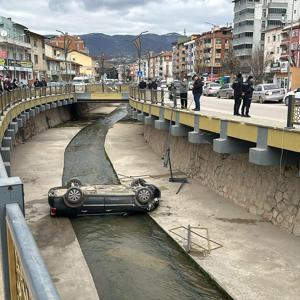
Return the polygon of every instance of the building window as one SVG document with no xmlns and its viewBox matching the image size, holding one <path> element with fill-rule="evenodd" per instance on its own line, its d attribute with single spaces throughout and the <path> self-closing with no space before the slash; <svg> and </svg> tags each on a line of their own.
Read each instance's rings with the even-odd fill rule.
<svg viewBox="0 0 300 300">
<path fill-rule="evenodd" d="M 34 40 L 34 47 L 37 47 L 37 40 Z"/>
<path fill-rule="evenodd" d="M 34 63 L 37 64 L 38 64 L 38 55 L 34 55 Z"/>
<path fill-rule="evenodd" d="M 276 40 L 276 36 L 274 34 L 272 37 L 273 42 L 277 41 Z"/>
</svg>

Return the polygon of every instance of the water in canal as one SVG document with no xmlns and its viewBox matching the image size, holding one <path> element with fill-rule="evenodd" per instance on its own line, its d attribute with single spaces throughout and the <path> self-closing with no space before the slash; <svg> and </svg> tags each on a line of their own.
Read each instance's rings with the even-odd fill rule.
<svg viewBox="0 0 300 300">
<path fill-rule="evenodd" d="M 130 300 L 199 299 L 229 299 L 211 282 L 207 278 L 193 262 L 148 215 L 135 215 L 126 217 L 120 216 L 83 217 L 72 220 L 73 226 L 85 257 L 92 274 L 100 299 L 109 300 L 126 299 Z M 127 115 L 126 106 L 121 106 L 113 112 L 105 117 L 100 118 L 80 131 L 70 143 L 65 152 L 65 163 L 63 177 L 63 182 L 74 176 L 79 177 L 84 183 L 118 184 L 119 180 L 107 155 L 104 148 L 105 137 L 110 127 Z"/>
</svg>

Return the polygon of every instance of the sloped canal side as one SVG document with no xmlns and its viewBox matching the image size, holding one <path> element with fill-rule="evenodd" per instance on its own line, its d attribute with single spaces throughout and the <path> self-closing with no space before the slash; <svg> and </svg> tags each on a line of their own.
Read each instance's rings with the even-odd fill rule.
<svg viewBox="0 0 300 300">
<path fill-rule="evenodd" d="M 117 216 L 84 217 L 71 220 L 72 224 L 93 277 L 100 299 L 123 300 L 156 299 L 230 299 L 207 278 L 198 267 L 160 227 L 147 215 L 136 215 L 127 217 Z M 84 183 L 118 184 L 119 180 L 105 151 L 104 146 L 106 134 L 112 125 L 127 115 L 126 106 L 121 106 L 109 115 L 84 128 L 73 138 L 65 152 L 65 163 L 63 177 L 63 182 L 74 176 L 79 177 Z"/>
</svg>

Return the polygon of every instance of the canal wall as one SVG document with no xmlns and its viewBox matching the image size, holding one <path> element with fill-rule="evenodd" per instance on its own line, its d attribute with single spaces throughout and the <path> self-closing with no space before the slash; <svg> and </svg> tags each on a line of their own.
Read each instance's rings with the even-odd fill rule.
<svg viewBox="0 0 300 300">
<path fill-rule="evenodd" d="M 261 216 L 265 220 L 272 222 L 275 225 L 284 229 L 290 233 L 300 236 L 300 179 L 297 175 L 297 167 L 268 167 L 260 166 L 249 163 L 248 154 L 243 154 L 235 155 L 219 154 L 213 151 L 212 145 L 206 144 L 195 144 L 189 143 L 186 137 L 171 137 L 170 143 L 172 166 L 184 172 L 191 178 L 195 178 L 203 185 L 216 192 L 223 197 L 247 209 L 250 213 Z M 159 155 L 163 155 L 167 145 L 168 132 L 155 129 L 154 127 L 145 125 L 144 133 L 144 137 L 154 151 Z"/>
<path fill-rule="evenodd" d="M 96 108 L 97 104 L 81 103 L 77 103 L 66 106 L 63 106 L 58 108 L 45 111 L 28 120 L 23 127 L 19 128 L 19 129 L 15 137 L 14 144 L 15 146 L 21 143 L 37 134 L 42 132 L 50 128 L 55 127 L 60 124 L 73 119 L 77 119 L 82 114 L 95 108 Z"/>
</svg>

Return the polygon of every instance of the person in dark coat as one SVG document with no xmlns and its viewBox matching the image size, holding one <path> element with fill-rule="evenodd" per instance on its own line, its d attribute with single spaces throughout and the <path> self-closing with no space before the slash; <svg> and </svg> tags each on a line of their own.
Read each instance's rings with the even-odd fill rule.
<svg viewBox="0 0 300 300">
<path fill-rule="evenodd" d="M 152 81 L 153 80 L 149 79 L 148 88 L 150 91 L 152 88 Z"/>
<path fill-rule="evenodd" d="M 143 78 L 139 84 L 139 89 L 146 89 L 147 85 L 145 81 L 144 80 Z"/>
<path fill-rule="evenodd" d="M 193 89 L 192 92 L 194 97 L 195 107 L 194 111 L 200 111 L 200 100 L 203 90 L 203 83 L 201 79 L 200 79 L 198 75 L 194 75 L 192 78 L 194 81 Z"/>
<path fill-rule="evenodd" d="M 242 102 L 243 88 L 243 78 L 241 74 L 237 74 L 236 78 L 232 85 L 232 89 L 234 90 L 234 115 L 240 116 L 239 115 L 241 114 L 239 113 L 241 102 Z"/>
<path fill-rule="evenodd" d="M 146 91 L 147 85 L 145 81 L 143 80 L 145 79 L 142 79 L 139 84 L 138 86 L 139 88 L 140 96 L 140 100 L 142 100 L 146 101 Z"/>
<path fill-rule="evenodd" d="M 153 99 L 154 103 L 157 103 L 157 90 L 158 86 L 156 81 L 155 79 L 152 83 L 152 87 Z"/>
<path fill-rule="evenodd" d="M 242 87 L 243 93 L 243 99 L 242 112 L 242 116 L 245 117 L 250 117 L 249 112 L 249 111 L 251 104 L 253 92 L 254 91 L 253 84 L 253 76 L 249 76 L 246 82 L 243 83 L 243 89 Z"/>
<path fill-rule="evenodd" d="M 33 84 L 35 88 L 40 87 L 40 83 L 38 79 L 36 77 L 36 79 Z"/>
<path fill-rule="evenodd" d="M 47 80 L 46 82 L 45 78 L 41 78 L 43 79 L 40 81 L 40 87 L 47 87 Z"/>
</svg>

